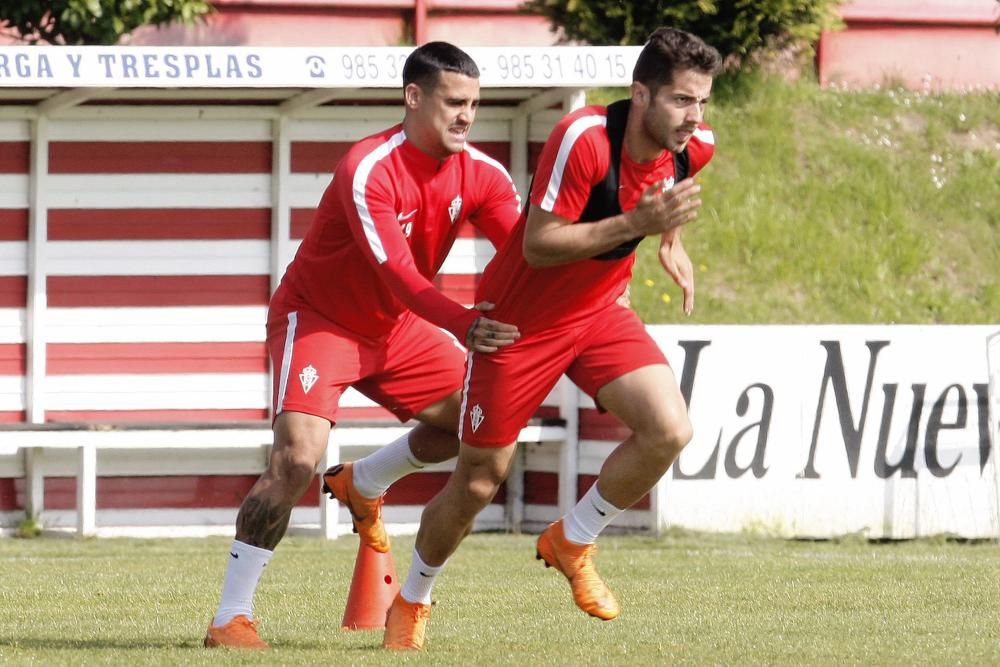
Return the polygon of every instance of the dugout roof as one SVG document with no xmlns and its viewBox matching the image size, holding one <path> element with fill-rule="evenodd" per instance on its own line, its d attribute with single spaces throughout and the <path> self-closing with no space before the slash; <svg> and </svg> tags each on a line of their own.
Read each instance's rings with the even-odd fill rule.
<svg viewBox="0 0 1000 667">
<path fill-rule="evenodd" d="M 367 113 L 357 107 L 399 105 L 402 64 L 413 47 L 86 47 L 22 46 L 0 48 L 0 119 L 92 117 L 96 107 L 134 109 L 137 116 L 150 117 L 153 107 L 195 108 L 202 118 L 250 117 L 271 119 L 321 117 L 323 108 L 353 109 L 358 116 Z M 511 172 L 520 188 L 527 185 L 528 118 L 534 112 L 560 106 L 565 110 L 583 103 L 585 87 L 628 86 L 640 47 L 475 47 L 466 49 L 481 68 L 482 120 L 510 120 Z M 473 141 L 479 141 L 474 127 Z"/>
</svg>

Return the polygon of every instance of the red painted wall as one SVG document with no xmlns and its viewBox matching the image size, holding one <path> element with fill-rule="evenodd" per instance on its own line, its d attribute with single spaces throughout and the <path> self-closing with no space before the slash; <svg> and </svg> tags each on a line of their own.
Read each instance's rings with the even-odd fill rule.
<svg viewBox="0 0 1000 667">
<path fill-rule="evenodd" d="M 900 84 L 915 90 L 955 90 L 1000 89 L 1000 36 L 996 31 L 1000 5 L 994 0 L 856 0 L 841 8 L 847 30 L 824 34 L 818 52 L 819 76 L 822 85 L 844 85 L 853 88 Z"/>
<path fill-rule="evenodd" d="M 518 13 L 519 0 L 212 0 L 218 12 L 202 26 L 138 31 L 130 41 L 137 44 L 177 45 L 334 46 L 392 46 L 444 40 L 463 46 L 541 46 L 553 44 L 557 39 L 543 18 Z"/>
</svg>

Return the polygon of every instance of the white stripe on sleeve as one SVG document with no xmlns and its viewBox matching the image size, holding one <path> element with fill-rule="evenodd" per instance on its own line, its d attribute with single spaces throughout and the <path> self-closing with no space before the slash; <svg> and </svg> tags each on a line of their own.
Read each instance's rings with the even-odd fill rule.
<svg viewBox="0 0 1000 667">
<path fill-rule="evenodd" d="M 469 154 L 474 160 L 478 160 L 484 162 L 497 169 L 506 179 L 511 185 L 515 195 L 518 207 L 519 209 L 521 204 L 521 199 L 511 177 L 506 169 L 501 163 L 488 155 L 468 144 L 465 147 Z"/>
<path fill-rule="evenodd" d="M 598 125 L 605 126 L 607 120 L 605 115 L 588 115 L 575 120 L 569 127 L 563 137 L 558 150 L 553 170 L 548 183 L 546 193 L 541 203 L 541 208 L 548 212 L 552 212 L 560 189 L 564 170 L 574 144 L 585 131 Z"/>
<path fill-rule="evenodd" d="M 694 133 L 694 137 L 695 137 L 705 144 L 713 145 L 715 144 L 714 135 L 713 131 L 709 129 L 705 128 L 697 128 Z"/>
<path fill-rule="evenodd" d="M 376 259 L 380 264 L 387 261 L 387 255 L 367 206 L 366 197 L 366 189 L 369 176 L 377 162 L 386 157 L 406 139 L 404 132 L 400 131 L 392 136 L 384 143 L 380 145 L 362 159 L 355 172 L 353 183 L 353 199 L 364 230 L 365 236 Z"/>
</svg>

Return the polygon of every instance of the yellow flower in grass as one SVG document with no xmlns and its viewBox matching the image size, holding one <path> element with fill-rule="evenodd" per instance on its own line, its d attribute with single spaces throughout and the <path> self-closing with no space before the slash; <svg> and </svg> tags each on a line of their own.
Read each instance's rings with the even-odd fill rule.
<svg viewBox="0 0 1000 667">
<path fill-rule="evenodd" d="M 644 285 L 647 287 L 654 287 L 656 283 L 652 280 L 648 278 L 644 280 Z"/>
<path fill-rule="evenodd" d="M 708 269 L 707 265 L 703 264 L 699 264 L 699 271 L 703 272 L 708 270 Z"/>
<path fill-rule="evenodd" d="M 670 295 L 666 293 L 662 293 L 661 296 L 661 300 L 665 303 L 670 303 L 672 299 Z"/>
</svg>

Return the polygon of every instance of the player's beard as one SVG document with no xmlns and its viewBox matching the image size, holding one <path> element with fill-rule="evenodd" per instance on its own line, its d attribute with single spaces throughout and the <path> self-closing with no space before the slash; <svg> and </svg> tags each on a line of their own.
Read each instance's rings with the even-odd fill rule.
<svg viewBox="0 0 1000 667">
<path fill-rule="evenodd" d="M 683 123 L 676 125 L 671 124 L 670 120 L 661 118 L 656 112 L 655 108 L 650 106 L 643 115 L 643 128 L 649 138 L 662 149 L 677 152 L 683 151 L 693 132 L 694 128 L 686 127 Z M 677 136 L 683 132 L 683 137 Z"/>
</svg>

